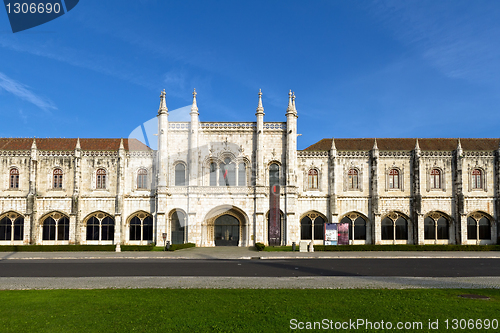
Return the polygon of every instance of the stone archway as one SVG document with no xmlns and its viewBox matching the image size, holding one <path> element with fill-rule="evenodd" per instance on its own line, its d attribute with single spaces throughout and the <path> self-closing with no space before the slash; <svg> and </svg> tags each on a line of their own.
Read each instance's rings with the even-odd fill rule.
<svg viewBox="0 0 500 333">
<path fill-rule="evenodd" d="M 206 216 L 203 226 L 202 237 L 202 246 L 247 246 L 248 242 L 248 219 L 246 214 L 240 209 L 235 206 L 229 205 L 223 205 L 212 209 Z"/>
</svg>

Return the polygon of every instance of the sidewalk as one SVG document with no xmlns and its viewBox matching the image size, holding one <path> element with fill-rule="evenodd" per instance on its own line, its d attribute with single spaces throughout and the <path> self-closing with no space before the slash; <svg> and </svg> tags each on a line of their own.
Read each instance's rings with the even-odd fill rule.
<svg viewBox="0 0 500 333">
<path fill-rule="evenodd" d="M 489 258 L 500 259 L 500 252 L 490 251 L 479 252 L 469 251 L 399 251 L 395 252 L 387 251 L 347 252 L 306 252 L 302 253 L 298 252 L 259 252 L 253 247 L 209 247 L 204 248 L 191 248 L 179 250 L 172 252 L 152 252 L 148 251 L 128 252 L 21 252 L 0 252 L 0 260 L 69 259 L 180 259 L 194 259 L 198 260 L 211 259 L 231 260 L 242 259 L 353 259 L 360 258 L 370 259 L 427 258 Z"/>
</svg>

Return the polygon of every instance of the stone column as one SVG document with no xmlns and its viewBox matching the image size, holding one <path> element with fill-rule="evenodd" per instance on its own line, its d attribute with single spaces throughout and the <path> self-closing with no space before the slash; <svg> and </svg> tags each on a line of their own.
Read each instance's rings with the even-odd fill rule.
<svg viewBox="0 0 500 333">
<path fill-rule="evenodd" d="M 423 216 L 421 212 L 421 208 L 422 198 L 421 194 L 420 169 L 420 161 L 421 151 L 419 145 L 418 139 L 416 139 L 416 143 L 413 152 L 412 160 L 411 179 L 411 189 L 412 202 L 411 207 L 410 214 L 413 224 L 413 244 L 424 245 L 424 233 Z"/>
<path fill-rule="evenodd" d="M 380 244 L 381 238 L 381 218 L 379 210 L 378 180 L 378 167 L 379 151 L 376 139 L 374 141 L 374 145 L 371 151 L 370 162 L 371 166 L 370 171 L 370 208 L 371 206 L 370 213 L 370 221 L 373 227 L 371 235 L 372 235 L 372 244 Z"/>
<path fill-rule="evenodd" d="M 26 215 L 24 219 L 24 228 L 23 233 L 24 231 L 23 238 L 23 245 L 27 245 L 32 244 L 31 235 L 31 229 L 32 225 L 31 220 L 31 215 Z"/>
<path fill-rule="evenodd" d="M 69 219 L 69 244 L 76 244 L 77 242 L 77 222 L 76 214 L 70 214 Z"/>
<path fill-rule="evenodd" d="M 374 224 L 373 222 L 374 229 L 372 233 L 375 241 L 372 243 L 378 245 L 381 244 L 381 215 L 379 214 L 374 214 Z"/>
<path fill-rule="evenodd" d="M 334 138 L 332 138 L 332 142 L 330 150 L 329 162 L 329 208 L 330 212 L 329 217 L 330 223 L 338 223 L 337 201 L 336 194 L 336 179 L 335 175 L 336 175 L 335 171 L 337 165 L 337 161 L 336 159 L 337 155 L 337 151 Z"/>
<path fill-rule="evenodd" d="M 465 214 L 461 214 L 460 217 L 460 221 L 459 225 L 461 230 L 460 237 L 461 235 L 460 240 L 459 240 L 462 245 L 467 243 L 467 217 Z"/>
<path fill-rule="evenodd" d="M 465 244 L 464 242 L 467 238 L 467 232 L 466 217 L 464 211 L 464 201 L 462 172 L 463 164 L 463 151 L 461 146 L 460 139 L 458 141 L 457 147 L 454 153 L 453 160 L 453 203 L 454 208 L 453 211 L 455 226 L 456 227 L 455 234 L 456 244 Z"/>
<path fill-rule="evenodd" d="M 81 150 L 80 141 L 78 137 L 74 152 L 74 159 L 73 163 L 74 167 L 73 172 L 74 172 L 73 187 L 72 204 L 70 216 L 70 242 L 72 241 L 76 244 L 81 244 L 85 237 L 81 233 L 81 225 L 82 221 L 80 221 L 80 198 L 79 194 L 81 174 Z"/>
<path fill-rule="evenodd" d="M 37 178 L 37 159 L 38 153 L 36 144 L 36 140 L 34 138 L 31 150 L 31 154 L 29 164 L 29 190 L 27 198 L 27 213 L 30 217 L 30 241 L 29 239 L 30 244 L 40 244 L 41 240 L 39 236 L 39 226 L 37 214 L 36 190 Z"/>
<path fill-rule="evenodd" d="M 421 214 L 416 214 L 416 222 L 415 220 L 417 227 L 413 230 L 415 230 L 419 233 L 415 236 L 417 236 L 417 244 L 419 245 L 423 245 L 425 244 L 424 239 L 424 216 Z"/>
</svg>

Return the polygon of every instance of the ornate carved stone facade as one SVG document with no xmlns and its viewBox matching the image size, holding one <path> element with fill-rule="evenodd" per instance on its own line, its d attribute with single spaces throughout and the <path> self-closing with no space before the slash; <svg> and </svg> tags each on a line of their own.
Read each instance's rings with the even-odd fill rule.
<svg viewBox="0 0 500 333">
<path fill-rule="evenodd" d="M 175 243 L 192 242 L 200 246 L 230 245 L 249 246 L 256 242 L 269 243 L 270 180 L 271 168 L 279 173 L 280 243 L 285 244 L 306 240 L 321 244 L 323 223 L 350 223 L 350 244 L 498 244 L 498 223 L 500 211 L 500 139 L 324 139 L 301 151 L 297 151 L 297 114 L 294 95 L 290 93 L 285 122 L 264 123 L 264 111 L 260 92 L 255 122 L 230 123 L 200 122 L 195 92 L 189 122 L 169 122 L 165 96 L 162 91 L 158 119 L 158 150 L 154 151 L 134 139 L 0 139 L 0 244 L 162 244 L 164 239 Z"/>
</svg>

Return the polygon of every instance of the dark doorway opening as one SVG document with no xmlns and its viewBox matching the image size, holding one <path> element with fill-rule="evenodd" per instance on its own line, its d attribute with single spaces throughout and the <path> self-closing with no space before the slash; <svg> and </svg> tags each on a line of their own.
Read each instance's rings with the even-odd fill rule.
<svg viewBox="0 0 500 333">
<path fill-rule="evenodd" d="M 222 215 L 215 220 L 214 227 L 214 238 L 216 246 L 238 246 L 239 240 L 240 224 L 238 219 L 231 215 Z"/>
</svg>

